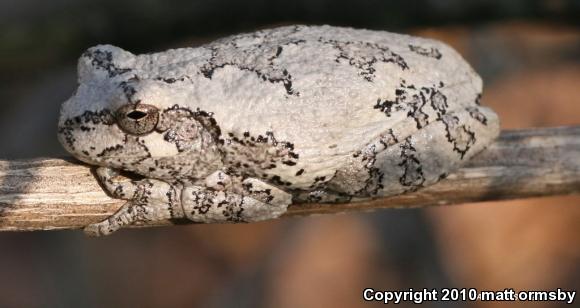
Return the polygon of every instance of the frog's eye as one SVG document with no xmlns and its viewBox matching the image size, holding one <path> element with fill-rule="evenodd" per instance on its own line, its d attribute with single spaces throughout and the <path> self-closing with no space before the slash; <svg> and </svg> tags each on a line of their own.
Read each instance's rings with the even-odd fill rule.
<svg viewBox="0 0 580 308">
<path fill-rule="evenodd" d="M 155 106 L 143 104 L 131 105 L 125 105 L 119 108 L 116 112 L 117 123 L 121 129 L 127 133 L 134 135 L 144 135 L 149 133 L 155 129 L 159 119 L 159 114 L 158 110 Z"/>
</svg>

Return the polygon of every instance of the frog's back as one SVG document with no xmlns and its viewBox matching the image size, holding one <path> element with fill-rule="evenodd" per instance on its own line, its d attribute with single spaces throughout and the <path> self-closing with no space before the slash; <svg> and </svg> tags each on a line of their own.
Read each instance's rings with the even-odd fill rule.
<svg viewBox="0 0 580 308">
<path fill-rule="evenodd" d="M 149 63 L 157 61 L 162 64 L 154 70 L 170 82 L 186 75 L 191 89 L 188 99 L 191 106 L 212 113 L 222 131 L 238 135 L 248 134 L 255 137 L 271 132 L 277 140 L 292 143 L 301 163 L 322 168 L 340 164 L 343 159 L 367 145 L 389 130 L 399 137 L 406 137 L 447 111 L 474 104 L 481 92 L 481 81 L 471 68 L 454 50 L 437 41 L 386 32 L 324 26 L 290 26 L 229 37 L 198 48 L 178 49 L 160 54 L 146 55 Z"/>
</svg>

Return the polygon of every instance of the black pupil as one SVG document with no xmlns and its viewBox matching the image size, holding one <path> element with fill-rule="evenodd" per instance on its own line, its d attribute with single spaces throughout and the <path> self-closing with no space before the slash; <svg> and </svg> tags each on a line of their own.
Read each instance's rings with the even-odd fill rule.
<svg viewBox="0 0 580 308">
<path fill-rule="evenodd" d="M 147 116 L 147 113 L 141 111 L 135 110 L 126 114 L 127 117 L 134 120 L 139 120 Z"/>
</svg>

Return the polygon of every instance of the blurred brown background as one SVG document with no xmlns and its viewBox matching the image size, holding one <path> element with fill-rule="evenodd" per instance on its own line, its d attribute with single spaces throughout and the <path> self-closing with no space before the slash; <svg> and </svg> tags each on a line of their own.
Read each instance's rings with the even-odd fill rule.
<svg viewBox="0 0 580 308">
<path fill-rule="evenodd" d="M 362 289 L 455 288 L 501 289 L 563 289 L 580 291 L 580 196 L 569 196 L 410 210 L 385 210 L 372 213 L 289 219 L 246 225 L 203 225 L 122 231 L 108 238 L 87 239 L 78 231 L 23 233 L 0 233 L 0 307 L 294 307 L 357 307 L 376 305 L 362 301 Z M 249 0 L 237 2 L 224 0 L 176 1 L 147 0 L 115 1 L 36 0 L 12 1 L 0 1 L 0 159 L 65 156 L 55 138 L 58 107 L 75 88 L 75 61 L 85 48 L 100 43 L 112 43 L 137 53 L 199 44 L 224 35 L 276 25 L 298 23 L 340 25 L 402 32 L 440 39 L 456 48 L 486 80 L 483 101 L 500 113 L 503 129 L 580 124 L 580 1 L 378 1 L 328 1 L 322 0 L 276 1 Z M 446 303 L 423 303 L 429 307 L 496 307 L 514 303 Z M 523 307 L 560 307 L 562 303 L 518 303 Z M 579 294 L 574 305 L 580 305 Z"/>
</svg>

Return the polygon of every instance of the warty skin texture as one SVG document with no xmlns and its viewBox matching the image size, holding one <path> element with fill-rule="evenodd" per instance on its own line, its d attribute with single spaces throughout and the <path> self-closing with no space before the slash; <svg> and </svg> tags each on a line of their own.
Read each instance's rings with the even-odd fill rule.
<svg viewBox="0 0 580 308">
<path fill-rule="evenodd" d="M 186 217 L 197 222 L 248 222 L 279 217 L 292 202 L 350 202 L 414 191 L 437 182 L 491 142 L 499 134 L 499 120 L 493 111 L 480 105 L 482 80 L 453 49 L 438 41 L 385 32 L 325 26 L 289 26 L 228 37 L 200 47 L 176 49 L 152 54 L 134 55 L 115 46 L 101 45 L 88 49 L 78 61 L 79 87 L 71 98 L 63 104 L 59 124 L 59 139 L 65 148 L 78 159 L 96 166 L 100 181 L 113 196 L 129 201 L 111 218 L 86 228 L 89 234 L 102 236 L 134 222 Z M 138 181 L 119 176 L 121 170 L 145 177 Z"/>
</svg>

